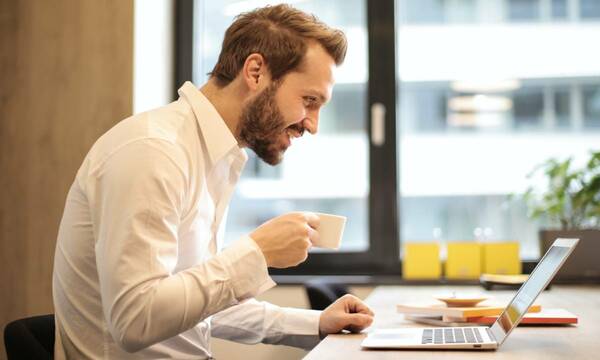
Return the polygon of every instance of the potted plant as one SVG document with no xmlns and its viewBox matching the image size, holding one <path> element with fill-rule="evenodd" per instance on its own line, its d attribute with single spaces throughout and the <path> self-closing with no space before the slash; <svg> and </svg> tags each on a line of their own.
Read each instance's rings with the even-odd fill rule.
<svg viewBox="0 0 600 360">
<path fill-rule="evenodd" d="M 532 218 L 545 218 L 552 228 L 540 230 L 540 242 L 543 254 L 556 238 L 579 238 L 580 242 L 568 261 L 557 275 L 557 279 L 569 281 L 586 279 L 596 281 L 600 280 L 600 213 L 600 151 L 591 152 L 590 157 L 583 167 L 574 167 L 572 157 L 565 160 L 550 159 L 538 166 L 527 177 L 531 179 L 539 175 L 543 175 L 545 186 L 541 188 L 535 185 L 530 186 L 524 194 L 524 198 L 529 210 L 528 215 Z"/>
</svg>

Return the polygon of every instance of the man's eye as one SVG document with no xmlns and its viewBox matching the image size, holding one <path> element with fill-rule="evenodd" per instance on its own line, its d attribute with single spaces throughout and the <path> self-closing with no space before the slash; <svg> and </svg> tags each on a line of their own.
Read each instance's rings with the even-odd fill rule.
<svg viewBox="0 0 600 360">
<path fill-rule="evenodd" d="M 315 106 L 317 103 L 317 99 L 316 97 L 308 96 L 303 98 L 306 106 Z"/>
</svg>

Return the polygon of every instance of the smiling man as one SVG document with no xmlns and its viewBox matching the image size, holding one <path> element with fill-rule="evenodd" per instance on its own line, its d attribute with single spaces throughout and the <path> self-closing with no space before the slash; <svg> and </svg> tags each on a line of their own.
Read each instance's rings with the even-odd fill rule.
<svg viewBox="0 0 600 360">
<path fill-rule="evenodd" d="M 247 158 L 243 148 L 251 148 L 264 162 L 278 164 L 294 138 L 302 136 L 304 132 L 317 133 L 321 108 L 330 99 L 334 82 L 333 71 L 344 59 L 347 41 L 342 33 L 287 5 L 261 8 L 239 16 L 226 32 L 221 54 L 208 82 L 199 89 L 187 81 L 179 90 L 180 98 L 167 106 L 125 119 L 105 134 L 94 144 L 79 170 L 68 195 L 57 241 L 53 278 L 53 291 L 56 319 L 55 358 L 90 359 L 210 358 L 209 340 L 213 336 L 248 343 L 275 343 L 310 348 L 324 335 L 344 330 L 359 331 L 372 323 L 372 311 L 354 296 L 343 297 L 322 312 L 285 308 L 254 300 L 254 296 L 274 286 L 266 268 L 294 266 L 304 261 L 313 242 L 318 238 L 319 218 L 313 213 L 289 213 L 270 220 L 222 251 L 223 216 Z"/>
</svg>

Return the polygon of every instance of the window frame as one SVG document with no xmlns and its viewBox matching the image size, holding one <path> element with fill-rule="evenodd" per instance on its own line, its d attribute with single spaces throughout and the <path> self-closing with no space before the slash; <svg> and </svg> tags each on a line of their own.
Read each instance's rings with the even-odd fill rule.
<svg viewBox="0 0 600 360">
<path fill-rule="evenodd" d="M 296 267 L 285 269 L 269 269 L 272 275 L 310 276 L 315 275 L 375 275 L 383 276 L 392 275 L 401 280 L 400 233 L 398 178 L 397 116 L 396 112 L 397 94 L 396 44 L 395 0 L 364 0 L 367 9 L 368 57 L 367 110 L 365 124 L 369 138 L 372 139 L 372 130 L 371 107 L 377 103 L 385 105 L 385 142 L 379 147 L 369 140 L 369 156 L 368 233 L 369 250 L 361 252 L 342 251 L 338 252 L 311 253 L 305 262 Z M 178 97 L 177 90 L 184 82 L 192 79 L 193 68 L 194 0 L 181 0 L 175 2 L 174 43 L 174 100 Z M 522 262 L 524 273 L 530 273 L 538 261 L 527 260 Z"/>
<path fill-rule="evenodd" d="M 270 269 L 271 274 L 282 275 L 333 275 L 342 273 L 351 275 L 386 274 L 400 274 L 399 239 L 397 208 L 396 133 L 395 107 L 396 93 L 395 77 L 385 76 L 391 73 L 395 74 L 395 39 L 394 0 L 374 1 L 366 0 L 368 43 L 368 95 L 366 122 L 369 138 L 371 138 L 371 123 L 370 108 L 373 103 L 382 103 L 387 110 L 385 116 L 385 143 L 381 146 L 369 145 L 369 180 L 370 188 L 367 202 L 369 247 L 366 251 L 358 252 L 343 251 L 335 252 L 312 253 L 304 263 L 296 267 L 287 269 Z M 184 0 L 175 2 L 175 30 L 174 93 L 177 97 L 177 88 L 184 82 L 192 78 L 193 66 L 193 48 L 194 0 Z"/>
</svg>

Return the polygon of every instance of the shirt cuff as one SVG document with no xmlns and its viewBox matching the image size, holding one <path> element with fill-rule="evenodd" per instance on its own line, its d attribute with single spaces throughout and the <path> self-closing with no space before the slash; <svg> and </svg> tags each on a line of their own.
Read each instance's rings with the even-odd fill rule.
<svg viewBox="0 0 600 360">
<path fill-rule="evenodd" d="M 255 296 L 275 286 L 276 284 L 269 275 L 265 258 L 257 244 L 249 236 L 245 236 L 221 252 L 221 256 L 225 261 L 228 271 L 231 276 L 235 297 L 238 302 Z"/>
<path fill-rule="evenodd" d="M 283 323 L 283 328 L 285 332 L 284 338 L 280 343 L 287 345 L 302 348 L 309 350 L 315 347 L 320 342 L 319 329 L 320 318 L 322 313 L 322 311 L 291 308 L 282 308 L 284 316 Z"/>
<path fill-rule="evenodd" d="M 299 335 L 319 335 L 319 324 L 322 311 L 291 308 L 283 308 L 284 312 L 284 322 L 283 326 L 287 333 Z"/>
</svg>

